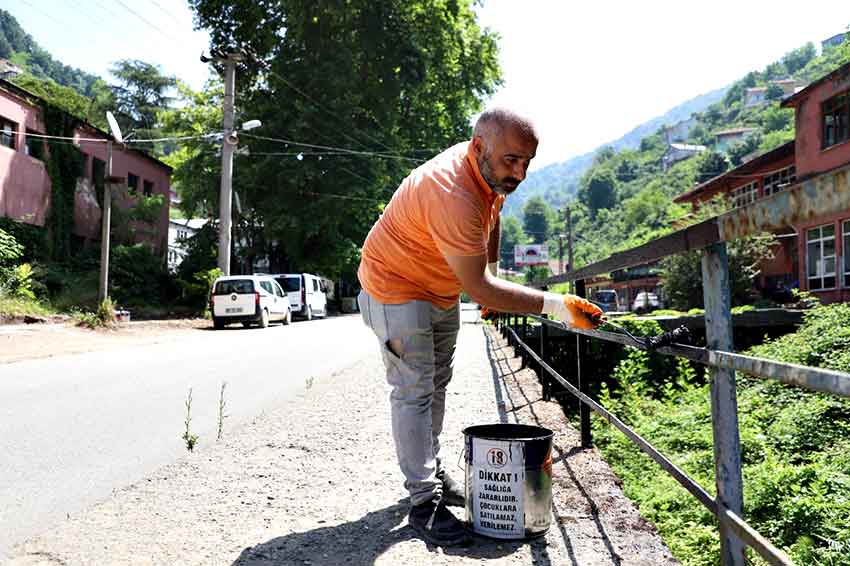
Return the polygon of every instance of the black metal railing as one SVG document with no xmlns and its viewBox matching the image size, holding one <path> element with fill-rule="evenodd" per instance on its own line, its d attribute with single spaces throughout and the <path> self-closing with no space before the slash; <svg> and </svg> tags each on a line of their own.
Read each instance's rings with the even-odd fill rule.
<svg viewBox="0 0 850 566">
<path fill-rule="evenodd" d="M 591 340 L 601 340 L 646 349 L 643 345 L 624 335 L 610 332 L 576 329 L 540 316 L 528 314 L 499 314 L 496 320 L 497 327 L 522 358 L 523 366 L 534 365 L 541 377 L 544 399 L 551 399 L 555 382 L 578 400 L 582 447 L 592 446 L 590 411 L 596 412 L 617 428 L 672 476 L 718 519 L 721 542 L 721 563 L 725 566 L 745 566 L 744 545 L 749 545 L 772 565 L 793 565 L 789 557 L 747 524 L 743 517 L 743 486 L 735 372 L 834 395 L 850 398 L 850 374 L 747 356 L 735 352 L 733 347 L 730 282 L 726 245 L 727 241 L 850 209 L 850 166 L 845 166 L 746 206 L 579 269 L 539 282 L 538 287 L 574 280 L 578 296 L 585 296 L 585 279 L 690 250 L 701 250 L 706 340 L 706 348 L 673 344 L 656 350 L 664 354 L 688 359 L 706 366 L 710 380 L 716 492 L 715 498 L 642 437 L 593 399 L 589 392 L 593 371 L 586 367 Z M 562 373 L 552 367 L 550 346 L 555 335 L 575 337 L 572 359 L 562 364 Z M 529 320 L 535 321 L 533 336 Z"/>
</svg>

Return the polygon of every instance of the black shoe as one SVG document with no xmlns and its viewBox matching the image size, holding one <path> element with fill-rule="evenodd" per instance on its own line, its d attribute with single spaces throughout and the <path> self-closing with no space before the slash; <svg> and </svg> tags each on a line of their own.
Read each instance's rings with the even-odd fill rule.
<svg viewBox="0 0 850 566">
<path fill-rule="evenodd" d="M 427 501 L 421 504 L 412 506 L 408 518 L 409 525 L 428 542 L 437 546 L 452 546 L 466 544 L 471 540 L 464 525 L 452 514 L 440 499 Z"/>
<path fill-rule="evenodd" d="M 448 475 L 445 469 L 442 469 L 436 476 L 442 483 L 442 499 L 445 504 L 449 506 L 456 506 L 461 507 L 465 506 L 465 494 L 464 489 L 461 485 Z"/>
</svg>

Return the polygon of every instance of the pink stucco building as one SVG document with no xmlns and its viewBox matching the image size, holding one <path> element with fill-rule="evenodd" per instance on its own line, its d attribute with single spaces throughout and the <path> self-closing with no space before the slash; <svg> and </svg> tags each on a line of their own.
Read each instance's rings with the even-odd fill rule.
<svg viewBox="0 0 850 566">
<path fill-rule="evenodd" d="M 46 156 L 47 146 L 43 138 L 33 136 L 45 134 L 40 98 L 4 80 L 0 80 L 0 215 L 44 227 L 51 204 L 51 183 L 44 160 Z M 118 206 L 129 206 L 132 202 L 132 194 L 163 195 L 164 204 L 153 224 L 134 222 L 132 240 L 149 242 L 158 253 L 164 254 L 167 248 L 171 167 L 140 151 L 115 146 L 113 152 L 113 176 L 127 178 L 129 194 L 112 202 Z M 75 142 L 81 149 L 84 159 L 81 175 L 77 181 L 75 197 L 73 235 L 85 241 L 99 240 L 101 211 L 96 194 L 96 186 L 102 186 L 105 174 L 107 143 L 111 136 L 93 125 L 80 121 L 75 130 Z"/>
</svg>

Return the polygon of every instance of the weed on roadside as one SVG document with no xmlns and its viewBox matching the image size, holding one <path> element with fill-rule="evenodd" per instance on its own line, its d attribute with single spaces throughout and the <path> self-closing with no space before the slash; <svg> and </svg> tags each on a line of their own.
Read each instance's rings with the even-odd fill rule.
<svg viewBox="0 0 850 566">
<path fill-rule="evenodd" d="M 230 416 L 225 413 L 226 406 L 225 395 L 225 390 L 227 382 L 222 382 L 220 393 L 219 405 L 218 418 L 218 424 L 217 441 L 221 440 L 223 435 L 223 423 L 224 419 Z"/>
<path fill-rule="evenodd" d="M 198 435 L 191 433 L 190 427 L 191 419 L 192 392 L 192 388 L 189 388 L 188 396 L 185 404 L 186 408 L 185 429 L 181 438 L 185 441 L 187 450 L 191 453 L 198 440 Z"/>
</svg>

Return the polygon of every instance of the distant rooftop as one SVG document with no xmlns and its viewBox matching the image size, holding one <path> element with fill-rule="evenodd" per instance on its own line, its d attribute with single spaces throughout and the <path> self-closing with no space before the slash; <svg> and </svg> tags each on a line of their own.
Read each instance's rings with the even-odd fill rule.
<svg viewBox="0 0 850 566">
<path fill-rule="evenodd" d="M 725 130 L 718 131 L 713 133 L 713 135 L 718 136 L 728 136 L 749 133 L 756 131 L 756 128 L 748 127 L 741 127 L 737 128 L 733 128 Z"/>
</svg>

